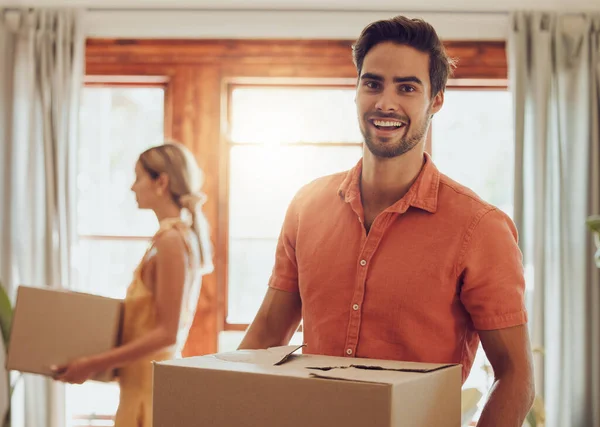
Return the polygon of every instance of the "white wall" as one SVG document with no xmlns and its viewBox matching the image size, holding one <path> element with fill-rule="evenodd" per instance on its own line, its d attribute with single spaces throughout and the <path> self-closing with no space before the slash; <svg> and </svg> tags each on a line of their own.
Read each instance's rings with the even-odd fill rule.
<svg viewBox="0 0 600 427">
<path fill-rule="evenodd" d="M 363 27 L 372 21 L 393 16 L 394 12 L 288 11 L 140 11 L 135 10 L 121 11 L 92 10 L 88 12 L 85 28 L 89 37 L 158 38 L 282 38 L 305 39 L 356 39 Z M 409 15 L 422 17 L 432 24 L 443 39 L 478 39 L 482 40 L 504 39 L 507 32 L 507 14 L 497 13 L 423 13 Z"/>
</svg>

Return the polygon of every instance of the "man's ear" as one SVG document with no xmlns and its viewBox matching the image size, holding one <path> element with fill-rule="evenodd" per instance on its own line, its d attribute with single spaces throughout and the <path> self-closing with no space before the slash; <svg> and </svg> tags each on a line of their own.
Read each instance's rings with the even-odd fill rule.
<svg viewBox="0 0 600 427">
<path fill-rule="evenodd" d="M 442 108 L 444 101 L 444 91 L 439 91 L 435 96 L 432 101 L 431 106 L 431 115 L 434 116 L 432 115 L 436 113 Z"/>
</svg>

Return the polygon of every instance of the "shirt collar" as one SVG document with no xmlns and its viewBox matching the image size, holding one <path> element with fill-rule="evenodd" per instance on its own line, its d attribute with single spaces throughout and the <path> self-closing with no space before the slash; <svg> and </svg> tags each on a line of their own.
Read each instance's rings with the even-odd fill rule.
<svg viewBox="0 0 600 427">
<path fill-rule="evenodd" d="M 437 209 L 439 183 L 440 181 L 440 172 L 434 164 L 429 154 L 424 152 L 424 164 L 417 178 L 404 197 L 388 208 L 387 211 L 392 212 L 404 213 L 410 206 L 424 210 L 431 213 L 435 213 Z M 355 167 L 349 171 L 338 189 L 338 194 L 345 202 L 349 203 L 357 197 L 360 197 L 360 180 L 363 162 L 361 158 Z"/>
</svg>

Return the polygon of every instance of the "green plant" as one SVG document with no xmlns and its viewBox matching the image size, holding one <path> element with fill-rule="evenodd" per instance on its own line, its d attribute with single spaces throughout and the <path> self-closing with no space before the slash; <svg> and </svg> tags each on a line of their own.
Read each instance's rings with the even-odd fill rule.
<svg viewBox="0 0 600 427">
<path fill-rule="evenodd" d="M 533 405 L 526 418 L 526 423 L 527 421 L 529 427 L 544 427 L 545 423 L 545 408 L 543 400 L 541 396 L 537 395 L 534 400 Z"/>
<path fill-rule="evenodd" d="M 586 224 L 589 229 L 593 234 L 595 244 L 597 249 L 594 255 L 596 266 L 600 268 L 600 216 L 598 215 L 587 217 Z"/>
<path fill-rule="evenodd" d="M 7 356 L 9 346 L 11 326 L 13 317 L 13 309 L 9 297 L 1 283 L 0 284 L 0 328 L 3 340 L 4 348 Z M 5 414 L 3 414 L 2 427 L 10 427 L 11 423 L 11 409 L 10 400 L 16 383 L 11 385 L 9 372 L 6 373 L 7 381 L 7 394 L 8 398 L 7 407 L 8 408 Z"/>
<path fill-rule="evenodd" d="M 589 229 L 594 232 L 600 232 L 600 215 L 594 215 L 587 218 L 586 223 Z"/>
</svg>

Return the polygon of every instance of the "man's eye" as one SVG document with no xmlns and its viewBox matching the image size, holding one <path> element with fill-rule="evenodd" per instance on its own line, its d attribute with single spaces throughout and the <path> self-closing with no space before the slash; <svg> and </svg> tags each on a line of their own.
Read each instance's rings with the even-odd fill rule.
<svg viewBox="0 0 600 427">
<path fill-rule="evenodd" d="M 416 89 L 412 86 L 408 85 L 402 85 L 400 88 L 401 91 L 404 92 L 414 92 L 415 90 Z"/>
<path fill-rule="evenodd" d="M 379 85 L 377 82 L 371 81 L 369 81 L 365 83 L 366 84 L 364 85 L 370 89 L 376 89 L 380 86 Z"/>
</svg>

